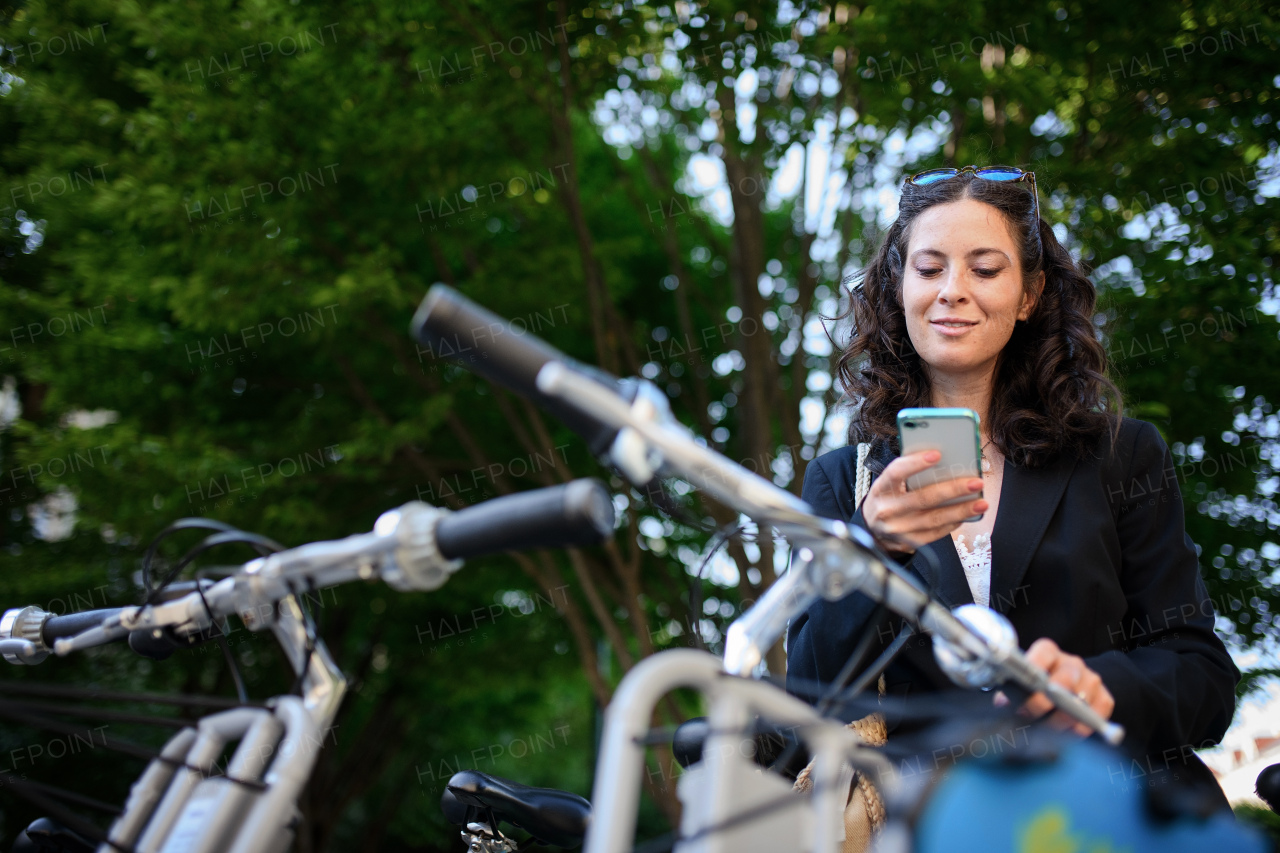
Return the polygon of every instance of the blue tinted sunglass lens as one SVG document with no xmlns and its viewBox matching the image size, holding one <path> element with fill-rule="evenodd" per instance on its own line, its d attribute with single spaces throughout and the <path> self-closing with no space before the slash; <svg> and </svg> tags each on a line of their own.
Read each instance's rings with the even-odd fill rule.
<svg viewBox="0 0 1280 853">
<path fill-rule="evenodd" d="M 992 168 L 979 170 L 975 173 L 978 177 L 989 180 L 1000 181 L 1015 181 L 1021 178 L 1025 174 L 1022 170 L 1007 168 Z"/>
<path fill-rule="evenodd" d="M 927 172 L 921 174 L 915 177 L 912 182 L 917 185 L 927 185 L 942 180 L 954 177 L 958 174 L 958 170 L 952 169 L 946 169 Z"/>
</svg>

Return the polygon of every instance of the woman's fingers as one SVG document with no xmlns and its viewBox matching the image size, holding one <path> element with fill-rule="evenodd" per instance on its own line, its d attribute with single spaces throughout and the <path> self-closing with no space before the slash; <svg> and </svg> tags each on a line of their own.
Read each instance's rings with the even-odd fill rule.
<svg viewBox="0 0 1280 853">
<path fill-rule="evenodd" d="M 966 519 L 976 514 L 984 513 L 989 507 L 989 502 L 980 498 L 976 500 L 920 511 L 915 517 L 920 528 L 931 530 L 945 528 L 945 532 L 949 532 Z"/>
<path fill-rule="evenodd" d="M 922 513 L 946 507 L 951 501 L 961 498 L 980 499 L 983 485 L 979 478 L 958 478 L 956 479 L 929 485 L 915 491 L 882 493 L 875 495 L 877 499 L 875 505 L 885 519 Z"/>
<path fill-rule="evenodd" d="M 944 532 L 948 532 L 968 517 L 985 512 L 989 507 L 989 503 L 982 498 L 971 502 L 911 512 L 886 511 L 878 520 L 885 531 L 898 534 L 921 533 L 945 528 Z"/>
<path fill-rule="evenodd" d="M 888 500 L 881 506 L 879 516 L 874 518 L 865 515 L 877 538 L 908 542 L 914 549 L 947 535 L 968 518 L 985 513 L 989 508 L 989 502 L 980 498 L 974 501 L 926 509 L 914 509 Z"/>
<path fill-rule="evenodd" d="M 873 482 L 861 508 L 865 522 L 873 535 L 885 550 L 908 552 L 914 551 L 917 546 L 915 538 L 905 535 L 906 526 L 894 523 L 902 511 L 901 497 L 907 493 L 905 482 L 907 478 L 928 468 L 942 457 L 938 451 L 925 451 L 905 455 L 893 460 Z"/>
<path fill-rule="evenodd" d="M 923 545 L 947 535 L 968 518 L 984 513 L 990 506 L 980 498 L 983 483 L 978 477 L 958 478 L 908 491 L 905 480 L 927 469 L 937 462 L 941 455 L 938 451 L 922 451 L 896 458 L 875 481 L 862 506 L 863 516 L 873 535 L 889 550 L 910 552 Z M 978 500 L 947 505 L 956 498 L 974 498 Z"/>
<path fill-rule="evenodd" d="M 916 490 L 909 491 L 899 497 L 899 501 L 903 506 L 918 510 L 924 510 L 938 507 L 960 497 L 978 497 L 984 488 L 981 478 L 971 477 L 962 477 L 928 485 Z"/>
<path fill-rule="evenodd" d="M 962 477 L 931 484 L 908 491 L 905 484 L 909 477 L 930 467 L 929 459 L 936 459 L 939 455 L 936 450 L 908 455 L 895 460 L 873 484 L 868 497 L 869 503 L 873 496 L 884 515 L 893 516 L 939 507 L 959 497 L 977 496 L 983 487 L 982 479 L 975 477 Z"/>
<path fill-rule="evenodd" d="M 948 508 L 948 515 L 955 520 L 932 527 L 914 527 L 900 531 L 890 526 L 884 534 L 877 534 L 877 538 L 884 539 L 903 545 L 908 545 L 913 550 L 947 536 L 967 518 L 984 513 L 987 507 L 985 502 L 979 502 L 967 507 Z"/>
<path fill-rule="evenodd" d="M 1029 661 L 1048 672 L 1052 680 L 1056 666 L 1063 654 L 1055 643 L 1047 638 L 1041 638 L 1034 642 L 1027 650 L 1027 657 Z M 1037 719 L 1052 710 L 1054 706 L 1044 693 L 1038 691 L 1026 701 L 1020 710 L 1025 715 Z"/>
<path fill-rule="evenodd" d="M 1114 700 L 1098 675 L 1087 667 L 1082 658 L 1062 652 L 1054 641 L 1042 637 L 1030 646 L 1027 652 L 1028 659 L 1045 670 L 1049 674 L 1051 681 L 1064 687 L 1087 703 L 1090 707 L 1105 719 L 1109 718 L 1114 708 Z M 1029 698 L 1019 711 L 1026 716 L 1037 718 L 1053 710 L 1054 705 L 1043 692 L 1038 692 Z M 1062 730 L 1071 730 L 1083 736 L 1091 734 L 1092 730 L 1063 712 L 1057 710 L 1049 720 L 1049 724 Z"/>
<path fill-rule="evenodd" d="M 1084 700 L 1091 708 L 1106 720 L 1114 709 L 1114 699 L 1106 688 L 1099 676 L 1091 670 L 1084 668 L 1084 674 L 1072 692 Z M 1056 711 L 1049 721 L 1064 730 L 1069 729 L 1082 736 L 1089 736 L 1093 730 L 1061 711 Z"/>
<path fill-rule="evenodd" d="M 941 458 L 941 452 L 934 450 L 920 451 L 900 456 L 889 463 L 875 483 L 882 483 L 896 492 L 902 490 L 907 479 L 914 475 L 924 471 L 936 464 Z"/>
<path fill-rule="evenodd" d="M 1086 674 L 1076 692 L 1087 702 L 1092 709 L 1105 719 L 1109 719 L 1115 706 L 1114 698 L 1103 683 L 1101 677 L 1091 670 L 1086 669 Z M 1087 736 L 1093 732 L 1085 725 L 1073 721 L 1075 730 L 1083 736 Z"/>
<path fill-rule="evenodd" d="M 909 494 L 918 499 L 918 505 L 933 505 L 964 492 L 966 488 L 955 486 L 967 482 L 974 482 L 978 484 L 974 491 L 982 489 L 981 478 L 963 476 L 949 477 L 945 480 L 907 491 L 906 481 L 911 477 L 929 469 L 941 459 L 941 453 L 935 450 L 912 453 L 899 457 L 891 462 L 873 485 L 873 491 L 878 484 L 884 492 L 895 494 Z"/>
</svg>

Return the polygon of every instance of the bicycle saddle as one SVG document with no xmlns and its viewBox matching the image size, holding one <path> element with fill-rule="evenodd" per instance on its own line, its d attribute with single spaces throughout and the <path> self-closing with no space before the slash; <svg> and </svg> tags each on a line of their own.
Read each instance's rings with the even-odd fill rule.
<svg viewBox="0 0 1280 853">
<path fill-rule="evenodd" d="M 51 819 L 42 817 L 35 820 L 22 832 L 18 834 L 11 849 L 13 853 L 92 853 L 96 846 L 87 839 Z"/>
<path fill-rule="evenodd" d="M 573 848 L 582 844 L 591 816 L 591 805 L 587 800 L 577 795 L 559 790 L 526 786 L 476 771 L 465 770 L 454 774 L 450 779 L 442 796 L 442 807 L 446 818 L 453 824 L 463 826 L 479 817 L 475 810 L 489 811 L 498 820 L 504 820 L 528 832 L 541 843 L 563 848 Z"/>
</svg>

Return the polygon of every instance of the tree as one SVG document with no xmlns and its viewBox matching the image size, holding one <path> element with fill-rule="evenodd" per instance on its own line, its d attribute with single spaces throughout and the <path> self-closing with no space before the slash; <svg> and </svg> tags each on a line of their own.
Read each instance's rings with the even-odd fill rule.
<svg viewBox="0 0 1280 853">
<path fill-rule="evenodd" d="M 380 511 L 413 499 L 459 507 L 492 495 L 604 472 L 566 429 L 409 341 L 406 321 L 430 283 L 443 280 L 584 361 L 658 381 L 682 419 L 724 452 L 797 492 L 808 460 L 843 441 L 846 418 L 829 378 L 841 288 L 890 218 L 901 174 L 945 163 L 1008 162 L 1036 169 L 1045 215 L 1060 226 L 1104 290 L 1100 327 L 1135 414 L 1155 421 L 1170 441 L 1212 594 L 1243 642 L 1273 634 L 1275 373 L 1271 272 L 1275 250 L 1274 15 L 1260 4 L 1118 8 L 1089 4 L 699 4 L 427 2 L 406 7 L 121 5 L 86 1 L 5 9 L 0 110 L 3 366 L 14 381 L 0 441 L 7 497 L 0 590 L 6 602 L 133 602 L 140 549 L 173 517 L 207 514 L 292 544 L 367 529 Z M 671 484 L 695 526 L 665 517 L 613 478 L 624 520 L 609 547 L 480 561 L 437 595 L 400 597 L 379 588 L 334 590 L 317 603 L 325 635 L 356 683 L 309 795 L 301 850 L 413 848 L 448 836 L 429 794 L 460 763 L 588 792 L 594 714 L 633 663 L 665 647 L 699 641 L 716 649 L 722 627 L 766 589 L 787 557 L 765 531 L 733 541 L 698 581 L 711 529 L 737 526 L 738 517 Z M 217 654 L 185 653 L 154 668 L 113 649 L 6 677 L 230 693 L 230 680 Z M 271 646 L 254 637 L 233 647 L 254 696 L 288 688 Z M 652 775 L 649 827 L 676 813 L 660 764 Z M 86 775 L 122 801 L 126 782 L 95 753 Z M 556 749 L 517 759 L 506 746 L 548 731 Z M 75 536 L 56 542 L 57 517 L 74 499 Z M 4 797 L 5 837 L 31 812 Z M 679 697 L 660 712 L 671 723 L 697 710 Z M 33 742 L 31 728 L 4 728 L 5 745 Z M 64 766 L 33 766 L 38 779 L 66 779 Z M 769 654 L 770 673 L 784 671 L 780 647 Z"/>
</svg>

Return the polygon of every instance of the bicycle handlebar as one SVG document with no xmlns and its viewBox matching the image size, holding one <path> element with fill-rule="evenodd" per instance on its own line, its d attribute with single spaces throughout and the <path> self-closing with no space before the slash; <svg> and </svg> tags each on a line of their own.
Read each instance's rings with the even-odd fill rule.
<svg viewBox="0 0 1280 853">
<path fill-rule="evenodd" d="M 262 629 L 275 619 L 273 604 L 300 591 L 378 576 L 400 591 L 436 589 L 460 568 L 464 559 L 505 550 L 597 544 L 611 534 L 615 518 L 609 492 L 599 480 L 586 479 L 500 498 L 452 513 L 415 501 L 380 515 L 371 532 L 333 541 L 315 542 L 253 560 L 229 577 L 173 600 L 146 605 L 53 616 L 34 606 L 9 610 L 0 619 L 0 652 L 10 664 L 38 664 L 51 650 L 60 655 L 122 639 L 131 634 L 166 630 L 184 638 L 204 632 L 218 619 L 235 613 L 252 630 Z"/>
<path fill-rule="evenodd" d="M 52 614 L 35 605 L 6 611 L 0 619 L 0 652 L 6 661 L 13 664 L 35 664 L 46 658 L 57 639 L 73 636 L 102 624 L 105 619 L 118 618 L 124 608 L 109 608 L 84 611 L 63 615 Z"/>
<path fill-rule="evenodd" d="M 104 608 L 61 615 L 48 612 L 33 606 L 7 611 L 0 620 L 0 653 L 9 663 L 32 665 L 46 658 L 58 640 L 73 637 L 102 625 L 105 620 L 117 620 L 126 608 Z M 164 660 L 178 647 L 161 632 L 134 631 L 113 639 L 122 640 L 127 638 L 130 648 L 139 654 L 155 660 Z"/>
<path fill-rule="evenodd" d="M 549 362 L 571 364 L 576 371 L 627 397 L 627 383 L 600 370 L 578 363 L 525 330 L 520 330 L 504 319 L 473 302 L 447 286 L 437 285 L 431 289 L 411 321 L 411 335 L 434 355 L 464 362 L 474 372 L 489 380 L 541 405 L 585 439 L 593 454 L 599 455 L 607 451 L 617 432 L 579 409 L 541 392 L 536 383 L 538 372 Z"/>
<path fill-rule="evenodd" d="M 599 480 L 581 479 L 563 485 L 500 497 L 442 517 L 437 526 L 436 541 L 442 555 L 447 559 L 467 559 L 501 551 L 597 544 L 609 536 L 614 525 L 614 510 L 608 491 Z"/>
<path fill-rule="evenodd" d="M 774 526 L 808 557 L 793 572 L 803 572 L 774 585 L 752 609 L 729 627 L 726 640 L 725 669 L 740 676 L 750 670 L 785 629 L 786 623 L 822 597 L 833 601 L 857 590 L 917 623 L 947 645 L 954 661 L 965 668 L 965 683 L 975 686 L 978 674 L 987 673 L 994 684 L 1010 679 L 1032 692 L 1043 691 L 1062 710 L 1116 744 L 1123 738 L 1123 728 L 1104 719 L 1075 695 L 1051 682 L 1043 670 L 1031 664 L 1005 633 L 984 631 L 989 626 L 958 618 L 910 580 L 902 568 L 877 549 L 863 529 L 816 516 L 806 502 L 696 441 L 691 433 L 672 417 L 665 397 L 650 382 L 636 381 L 629 397 L 594 377 L 526 333 L 525 340 L 500 345 L 501 357 L 485 361 L 466 359 L 483 375 L 522 393 L 528 389 L 530 373 L 536 369 L 532 398 L 556 413 L 568 408 L 576 419 L 589 421 L 614 434 L 609 458 L 639 486 L 659 468 L 676 474 L 762 525 Z M 440 284 L 431 289 L 415 316 L 414 330 L 459 331 L 464 326 L 507 329 L 505 322 L 446 287 Z M 960 672 L 948 672 L 959 681 Z"/>
<path fill-rule="evenodd" d="M 62 615 L 50 615 L 44 622 L 41 629 L 41 637 L 47 646 L 52 647 L 55 641 L 62 638 L 74 636 L 88 629 L 99 625 L 106 619 L 120 614 L 125 608 L 105 608 L 96 610 L 90 610 Z"/>
</svg>

